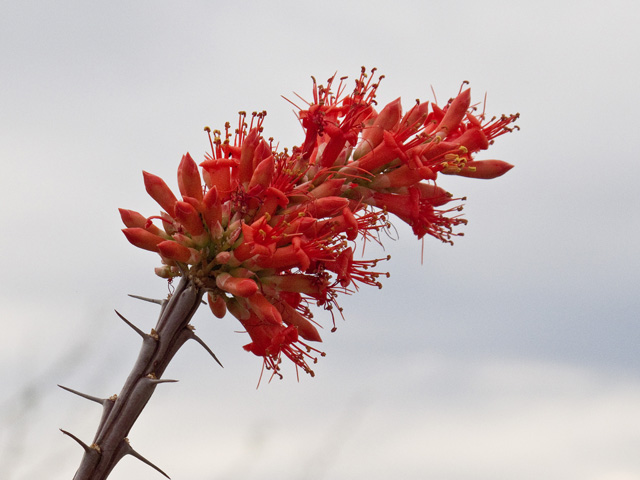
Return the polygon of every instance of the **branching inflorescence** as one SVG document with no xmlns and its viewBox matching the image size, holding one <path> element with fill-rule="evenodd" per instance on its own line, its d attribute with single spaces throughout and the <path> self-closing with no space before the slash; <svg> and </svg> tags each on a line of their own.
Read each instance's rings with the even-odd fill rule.
<svg viewBox="0 0 640 480">
<path fill-rule="evenodd" d="M 359 242 L 379 241 L 379 232 L 390 227 L 390 213 L 408 224 L 419 239 L 429 235 L 449 244 L 458 233 L 454 228 L 467 222 L 462 218 L 460 201 L 435 183 L 439 174 L 491 179 L 506 173 L 513 166 L 500 160 L 475 160 L 475 154 L 488 148 L 495 138 L 513 129 L 518 114 L 487 119 L 471 105 L 469 89 L 463 89 L 445 105 L 418 102 L 404 114 L 399 97 L 378 111 L 375 96 L 381 79 L 363 68 L 353 90 L 348 94 L 345 79 L 330 78 L 324 86 L 313 82 L 313 99 L 296 112 L 305 135 L 302 145 L 278 151 L 262 132 L 266 113 L 240 114 L 237 127 L 226 124 L 223 132 L 206 127 L 212 148 L 199 167 L 187 152 L 179 163 L 177 179 L 180 200 L 160 177 L 143 171 L 146 192 L 163 208 L 159 215 L 148 217 L 132 210 L 120 209 L 125 236 L 133 245 L 160 254 L 162 264 L 155 273 L 164 278 L 183 277 L 171 298 L 158 302 L 163 306 L 156 328 L 146 335 L 123 318 L 144 339 L 140 355 L 119 396 L 102 399 L 71 391 L 103 405 L 104 411 L 94 442 L 88 446 L 67 431 L 86 450 L 75 480 L 106 478 L 119 459 L 128 454 L 150 463 L 131 449 L 126 436 L 152 394 L 170 360 L 187 340 L 194 339 L 214 355 L 188 324 L 205 294 L 212 313 L 221 319 L 228 311 L 240 322 L 252 341 L 243 348 L 263 358 L 263 367 L 280 378 L 283 357 L 312 376 L 311 366 L 323 353 L 310 344 L 321 341 L 311 310 L 314 304 L 326 309 L 333 319 L 342 313 L 337 301 L 340 293 L 352 293 L 362 284 L 380 287 L 379 259 L 361 260 L 353 257 Z"/>
<path fill-rule="evenodd" d="M 218 318 L 228 311 L 239 320 L 253 341 L 243 348 L 264 358 L 264 366 L 277 375 L 282 355 L 313 376 L 309 363 L 320 353 L 306 342 L 321 341 L 309 307 L 312 303 L 330 310 L 337 306 L 336 294 L 357 288 L 358 283 L 380 286 L 376 260 L 354 261 L 355 244 L 359 239 L 376 238 L 375 232 L 388 226 L 389 212 L 409 224 L 419 239 L 428 234 L 448 244 L 456 234 L 453 227 L 466 222 L 460 215 L 461 205 L 448 206 L 454 197 L 434 183 L 439 173 L 485 179 L 497 177 L 512 167 L 499 160 L 473 160 L 474 153 L 487 149 L 494 138 L 510 130 L 517 114 L 487 121 L 470 107 L 470 91 L 466 88 L 442 108 L 433 103 L 418 103 L 403 115 L 399 98 L 377 112 L 375 97 L 379 82 L 363 70 L 352 92 L 347 95 L 343 78 L 334 90 L 335 76 L 324 86 L 313 84 L 313 100 L 297 112 L 306 136 L 302 145 L 279 153 L 262 134 L 265 113 L 253 113 L 249 120 L 243 111 L 234 132 L 228 123 L 223 132 L 208 129 L 212 151 L 201 164 L 202 178 L 191 155 L 184 155 L 178 169 L 178 184 L 182 199 L 178 200 L 162 179 L 144 171 L 145 188 L 164 210 L 159 217 L 146 217 L 130 210 L 120 209 L 127 239 L 136 246 L 159 253 L 164 265 L 155 271 L 163 277 L 189 276 L 208 293 L 209 306 Z"/>
</svg>

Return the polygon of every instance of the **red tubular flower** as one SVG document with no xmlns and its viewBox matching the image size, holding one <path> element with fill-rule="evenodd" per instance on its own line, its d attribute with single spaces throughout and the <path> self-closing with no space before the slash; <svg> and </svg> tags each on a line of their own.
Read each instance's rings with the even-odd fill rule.
<svg viewBox="0 0 640 480">
<path fill-rule="evenodd" d="M 306 357 L 310 357 L 306 350 L 297 345 L 298 341 L 298 329 L 294 326 L 288 326 L 268 324 L 263 323 L 256 317 L 252 317 L 248 320 L 241 321 L 253 341 L 242 348 L 258 356 L 264 357 L 264 364 L 267 369 L 273 370 L 274 374 L 278 374 L 281 355 L 283 354 L 300 367 L 307 373 L 314 376 L 314 373 L 307 364 Z"/>
<path fill-rule="evenodd" d="M 263 321 L 256 315 L 246 311 L 236 302 L 232 301 L 228 304 L 229 310 L 241 323 L 251 338 L 252 342 L 242 347 L 257 356 L 263 357 L 265 367 L 273 372 L 273 375 L 279 375 L 281 355 L 283 354 L 297 366 L 302 368 L 305 372 L 313 376 L 314 373 L 307 364 L 307 358 L 315 362 L 315 358 L 310 354 L 314 349 L 299 341 L 299 328 L 293 325 L 288 326 Z"/>
<path fill-rule="evenodd" d="M 330 129 L 325 127 L 325 133 L 331 137 L 329 141 L 325 144 L 320 156 L 319 165 L 326 168 L 331 167 L 335 164 L 340 154 L 343 150 L 348 140 L 348 133 L 339 128 Z M 332 133 L 328 133 L 331 129 Z"/>
<path fill-rule="evenodd" d="M 311 297 L 316 297 L 322 294 L 322 289 L 326 286 L 324 281 L 322 279 L 312 275 L 298 274 L 288 274 L 284 273 L 282 274 L 262 277 L 261 282 L 265 285 L 274 287 L 281 291 L 301 293 Z"/>
<path fill-rule="evenodd" d="M 427 102 L 417 103 L 403 114 L 400 97 L 376 112 L 375 97 L 381 78 L 363 70 L 350 92 L 342 79 L 330 78 L 325 85 L 313 84 L 312 100 L 297 113 L 305 134 L 301 144 L 280 152 L 262 135 L 265 112 L 248 115 L 241 111 L 236 129 L 227 123 L 222 131 L 206 128 L 212 148 L 199 167 L 187 152 L 178 166 L 178 189 L 182 197 L 178 199 L 162 179 L 144 171 L 145 189 L 165 212 L 147 218 L 131 210 L 120 209 L 126 238 L 136 246 L 159 253 L 164 264 L 155 271 L 164 278 L 188 274 L 208 295 L 208 303 L 214 315 L 221 318 L 228 311 L 240 321 L 253 341 L 244 348 L 264 358 L 264 366 L 280 376 L 280 362 L 283 356 L 310 374 L 308 363 L 321 353 L 299 340 L 322 341 L 313 321 L 310 305 L 319 305 L 334 315 L 338 294 L 356 291 L 361 284 L 380 286 L 379 277 L 387 274 L 375 270 L 379 260 L 360 260 L 353 257 L 359 242 L 380 241 L 380 231 L 389 228 L 388 214 L 392 214 L 411 226 L 418 239 L 428 234 L 450 244 L 456 226 L 465 223 L 458 205 L 442 208 L 446 203 L 461 201 L 437 185 L 438 173 L 485 179 L 501 176 L 513 166 L 499 160 L 475 160 L 475 154 L 488 148 L 497 137 L 511 130 L 517 114 L 487 119 L 471 107 L 470 89 L 465 89 L 443 107 Z"/>
<path fill-rule="evenodd" d="M 282 319 L 285 324 L 291 327 L 295 327 L 299 335 L 304 339 L 310 341 L 321 342 L 322 340 L 315 326 L 294 308 L 286 302 L 278 302 L 276 305 L 281 314 Z"/>
<path fill-rule="evenodd" d="M 282 271 L 297 268 L 304 273 L 310 266 L 311 262 L 306 252 L 300 247 L 299 242 L 295 243 L 279 248 L 271 255 L 260 257 L 255 262 L 258 267 L 262 269 L 272 269 Z"/>
<path fill-rule="evenodd" d="M 443 215 L 441 211 L 435 210 L 429 198 L 421 197 L 421 190 L 415 186 L 409 187 L 408 194 L 397 194 L 375 193 L 370 201 L 372 205 L 383 208 L 394 214 L 411 226 L 414 233 L 419 239 L 428 234 L 446 243 L 452 243 L 451 237 L 457 235 L 451 230 L 455 226 L 467 222 L 457 217 L 449 218 Z"/>
<path fill-rule="evenodd" d="M 272 227 L 267 222 L 263 216 L 260 220 L 255 222 L 251 225 L 242 224 L 243 242 L 234 251 L 235 256 L 238 260 L 243 261 L 256 255 L 269 256 L 276 252 L 276 242 L 280 235 L 281 229 Z"/>
<path fill-rule="evenodd" d="M 365 171 L 373 173 L 377 170 L 397 159 L 401 158 L 406 160 L 406 154 L 396 141 L 394 136 L 391 132 L 385 131 L 383 134 L 383 139 L 382 143 L 357 161 L 357 166 Z"/>
<path fill-rule="evenodd" d="M 280 325 L 283 323 L 282 318 L 279 312 L 276 308 L 265 296 L 258 292 L 257 292 L 252 295 L 245 298 L 250 310 L 261 320 L 273 324 Z"/>
<path fill-rule="evenodd" d="M 464 132 L 463 134 L 456 138 L 453 142 L 457 145 L 465 147 L 469 152 L 475 152 L 489 148 L 489 141 L 486 135 L 480 127 L 472 127 Z"/>
<path fill-rule="evenodd" d="M 206 160 L 200 164 L 203 169 L 203 176 L 205 179 L 206 186 L 210 189 L 216 188 L 220 194 L 226 198 L 232 191 L 231 182 L 232 184 L 231 175 L 232 170 L 236 169 L 238 164 L 236 160 L 231 158 L 229 159 L 212 159 Z"/>
</svg>

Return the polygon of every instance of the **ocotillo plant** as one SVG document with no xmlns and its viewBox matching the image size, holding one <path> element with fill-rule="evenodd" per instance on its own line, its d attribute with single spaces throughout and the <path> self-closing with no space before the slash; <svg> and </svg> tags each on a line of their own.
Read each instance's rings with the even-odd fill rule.
<svg viewBox="0 0 640 480">
<path fill-rule="evenodd" d="M 475 160 L 475 154 L 488 148 L 498 136 L 512 130 L 516 115 L 488 118 L 470 103 L 470 90 L 464 87 L 444 107 L 432 102 L 417 103 L 404 114 L 399 97 L 378 111 L 375 99 L 381 78 L 363 70 L 349 93 L 345 79 L 330 78 L 323 87 L 314 80 L 312 100 L 295 109 L 305 135 L 302 145 L 280 151 L 262 133 L 266 113 L 241 114 L 236 129 L 227 123 L 222 131 L 207 128 L 211 150 L 199 167 L 187 152 L 179 164 L 177 178 L 180 200 L 160 177 L 142 172 L 147 193 L 163 208 L 159 215 L 148 217 L 131 210 L 120 209 L 126 239 L 137 247 L 157 253 L 163 263 L 154 273 L 166 279 L 181 278 L 168 300 L 156 300 L 162 307 L 156 327 L 146 334 L 118 313 L 142 338 L 141 352 L 119 395 L 102 399 L 63 388 L 104 406 L 95 438 L 89 445 L 65 430 L 85 451 L 74 480 L 105 480 L 120 459 L 128 453 L 161 471 L 131 448 L 127 435 L 159 383 L 173 382 L 161 376 L 178 349 L 191 338 L 216 357 L 188 324 L 205 297 L 212 312 L 219 319 L 229 313 L 239 321 L 252 341 L 243 348 L 263 359 L 263 373 L 281 378 L 281 363 L 287 359 L 306 374 L 314 375 L 311 367 L 323 353 L 311 345 L 321 340 L 311 311 L 314 305 L 327 311 L 335 324 L 335 315 L 343 315 L 338 303 L 339 294 L 351 294 L 362 284 L 380 287 L 379 259 L 361 260 L 353 256 L 359 243 L 380 240 L 379 232 L 389 228 L 392 215 L 407 223 L 419 239 L 429 235 L 449 244 L 458 233 L 454 228 L 467 222 L 461 215 L 461 200 L 435 184 L 439 173 L 490 180 L 507 172 L 513 166 L 500 160 Z"/>
</svg>

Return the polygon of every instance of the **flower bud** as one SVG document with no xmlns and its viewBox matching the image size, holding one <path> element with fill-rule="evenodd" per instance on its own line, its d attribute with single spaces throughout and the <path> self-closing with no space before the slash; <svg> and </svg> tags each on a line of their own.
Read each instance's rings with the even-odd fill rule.
<svg viewBox="0 0 640 480">
<path fill-rule="evenodd" d="M 221 295 L 216 295 L 211 292 L 208 292 L 208 303 L 211 310 L 214 315 L 218 318 L 223 318 L 226 314 L 227 308 L 226 303 L 224 299 Z"/>
<path fill-rule="evenodd" d="M 427 183 L 419 183 L 414 186 L 417 190 L 419 194 L 420 199 L 428 200 L 431 205 L 435 207 L 444 205 L 452 200 L 452 194 L 448 192 L 444 189 L 436 185 Z"/>
<path fill-rule="evenodd" d="M 194 263 L 194 258 L 193 251 L 189 248 L 175 241 L 170 240 L 168 241 L 163 241 L 157 245 L 158 251 L 163 257 L 183 263 Z"/>
<path fill-rule="evenodd" d="M 157 245 L 165 240 L 165 239 L 148 231 L 143 228 L 137 227 L 132 228 L 126 228 L 121 230 L 125 235 L 128 241 L 135 246 L 149 251 L 158 252 Z"/>
<path fill-rule="evenodd" d="M 143 176 L 146 190 L 151 197 L 171 216 L 174 217 L 174 206 L 177 200 L 173 193 L 163 180 L 159 177 L 143 170 Z"/>
<path fill-rule="evenodd" d="M 452 174 L 471 178 L 484 179 L 491 179 L 499 177 L 509 171 L 514 166 L 506 162 L 499 160 L 484 160 L 480 161 L 472 161 L 468 162 L 456 172 L 451 173 L 443 171 L 442 173 Z"/>
<path fill-rule="evenodd" d="M 400 129 L 406 129 L 412 134 L 416 132 L 423 124 L 427 117 L 429 108 L 429 102 L 426 102 L 417 104 L 413 107 L 405 114 L 400 123 Z"/>
<path fill-rule="evenodd" d="M 466 89 L 457 96 L 449 105 L 443 118 L 437 128 L 438 133 L 435 135 L 444 139 L 459 126 L 466 114 L 470 104 L 470 89 Z"/>
<path fill-rule="evenodd" d="M 191 235 L 196 236 L 201 235 L 204 231 L 204 227 L 200 215 L 190 203 L 179 201 L 177 201 L 175 205 L 175 217 Z"/>
<path fill-rule="evenodd" d="M 313 217 L 317 218 L 330 217 L 335 215 L 348 205 L 349 201 L 347 198 L 334 196 L 329 196 L 314 200 L 307 205 L 307 210 Z"/>
<path fill-rule="evenodd" d="M 258 286 L 254 280 L 246 278 L 239 278 L 231 276 L 229 273 L 223 272 L 216 276 L 216 285 L 221 289 L 235 296 L 242 297 L 248 297 L 257 292 Z"/>
<path fill-rule="evenodd" d="M 201 201 L 203 197 L 202 183 L 197 165 L 188 152 L 182 158 L 178 168 L 178 183 L 179 189 L 183 197 L 191 197 Z"/>
<path fill-rule="evenodd" d="M 319 185 L 311 190 L 309 193 L 310 196 L 317 199 L 318 198 L 332 196 L 339 196 L 342 188 L 346 180 L 345 178 L 332 178 L 324 181 Z"/>
<path fill-rule="evenodd" d="M 263 186 L 263 189 L 268 187 L 271 182 L 274 170 L 274 159 L 273 154 L 259 163 L 254 171 L 249 184 L 249 189 L 257 185 Z"/>
<path fill-rule="evenodd" d="M 251 179 L 253 171 L 253 159 L 256 148 L 260 140 L 260 136 L 259 129 L 253 127 L 249 132 L 243 142 L 240 155 L 239 172 L 238 170 L 239 181 L 241 185 L 246 185 Z"/>
<path fill-rule="evenodd" d="M 119 212 L 122 220 L 126 227 L 133 228 L 135 227 L 142 228 L 156 235 L 161 235 L 161 230 L 150 222 L 149 220 L 136 211 L 119 208 Z"/>
<path fill-rule="evenodd" d="M 402 115 L 402 110 L 400 97 L 385 106 L 380 112 L 370 127 L 364 129 L 362 133 L 362 139 L 354 153 L 354 159 L 358 159 L 364 155 L 371 151 L 381 143 L 383 139 L 383 132 L 395 129 Z"/>
</svg>

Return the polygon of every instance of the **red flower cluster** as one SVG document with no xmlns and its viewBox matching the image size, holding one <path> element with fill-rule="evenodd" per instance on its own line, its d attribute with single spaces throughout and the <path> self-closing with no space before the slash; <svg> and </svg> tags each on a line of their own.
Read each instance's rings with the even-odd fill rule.
<svg viewBox="0 0 640 480">
<path fill-rule="evenodd" d="M 363 70 L 352 92 L 346 95 L 343 78 L 333 92 L 334 76 L 323 87 L 314 83 L 312 102 L 297 113 L 306 136 L 302 145 L 279 153 L 262 134 L 265 113 L 253 113 L 249 124 L 244 111 L 233 134 L 228 123 L 224 132 L 208 130 L 212 151 L 201 164 L 202 176 L 190 154 L 184 155 L 178 169 L 178 187 L 182 197 L 179 201 L 162 179 L 144 171 L 144 182 L 148 193 L 163 209 L 159 217 L 147 217 L 130 210 L 120 209 L 126 237 L 135 246 L 159 253 L 164 265 L 155 271 L 162 277 L 188 276 L 207 292 L 212 313 L 221 318 L 228 311 L 239 320 L 253 341 L 243 348 L 264 358 L 264 365 L 278 375 L 282 354 L 312 375 L 308 362 L 315 362 L 319 352 L 305 342 L 322 340 L 312 321 L 311 303 L 333 311 L 338 293 L 349 293 L 361 283 L 381 287 L 377 277 L 385 274 L 373 270 L 379 260 L 354 260 L 353 248 L 357 239 L 377 239 L 376 232 L 388 227 L 387 213 L 392 213 L 410 225 L 419 239 L 428 234 L 450 244 L 455 226 L 466 222 L 459 216 L 460 206 L 443 207 L 454 199 L 435 183 L 438 173 L 488 179 L 502 175 L 513 166 L 498 160 L 474 161 L 473 154 L 489 147 L 494 138 L 508 131 L 518 115 L 485 120 L 484 114 L 475 115 L 467 88 L 442 108 L 433 103 L 418 103 L 403 114 L 399 98 L 376 112 L 375 94 L 379 84 Z M 162 229 L 153 224 L 154 218 L 161 222 Z"/>
</svg>

